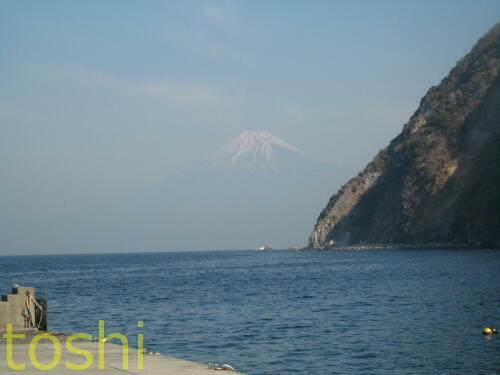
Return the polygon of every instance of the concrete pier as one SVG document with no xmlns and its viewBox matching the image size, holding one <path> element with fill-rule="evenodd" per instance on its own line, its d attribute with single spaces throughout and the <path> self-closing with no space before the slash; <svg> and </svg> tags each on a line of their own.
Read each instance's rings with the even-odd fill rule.
<svg viewBox="0 0 500 375">
<path fill-rule="evenodd" d="M 44 373 L 57 374 L 73 374 L 77 373 L 90 374 L 117 374 L 158 375 L 197 375 L 232 374 L 237 372 L 227 371 L 219 371 L 208 369 L 208 365 L 204 365 L 163 355 L 151 355 L 145 354 L 143 358 L 143 369 L 138 369 L 138 354 L 136 349 L 129 349 L 129 366 L 125 371 L 122 367 L 122 346 L 110 343 L 105 343 L 104 369 L 98 369 L 98 342 L 80 341 L 73 342 L 74 347 L 89 351 L 93 357 L 93 363 L 88 369 L 77 371 L 66 368 L 66 361 L 76 364 L 85 364 L 85 357 L 69 352 L 63 343 L 62 348 L 61 359 L 57 367 L 48 371 L 43 371 L 34 367 L 30 360 L 29 345 L 33 335 L 28 334 L 25 339 L 15 339 L 13 346 L 13 359 L 16 364 L 23 364 L 27 367 L 23 370 L 15 370 L 8 367 L 5 339 L 0 342 L 0 374 L 6 375 L 23 374 L 31 375 Z M 47 365 L 54 357 L 54 346 L 50 341 L 43 339 L 38 342 L 36 348 L 36 355 L 39 362 Z M 65 342 L 66 336 L 57 336 L 61 343 Z"/>
<path fill-rule="evenodd" d="M 12 287 L 12 293 L 2 295 L 0 303 L 0 327 L 5 328 L 6 324 L 12 324 L 14 330 L 19 330 L 25 328 L 29 325 L 29 317 L 34 325 L 36 325 L 35 316 L 35 289 L 31 287 L 22 287 L 17 285 Z"/>
<path fill-rule="evenodd" d="M 110 343 L 91 340 L 91 336 L 84 337 L 68 342 L 68 336 L 43 331 L 46 327 L 46 300 L 35 298 L 35 289 L 31 287 L 23 287 L 15 285 L 12 289 L 12 293 L 3 295 L 0 302 L 0 374 L 4 375 L 45 373 L 56 374 L 73 374 L 77 373 L 94 374 L 131 374 L 154 375 L 213 375 L 216 370 L 208 368 L 208 364 L 204 365 L 163 355 L 153 354 L 139 354 L 138 350 L 128 347 L 128 360 L 125 368 L 123 361 L 123 346 Z M 99 359 L 100 349 L 105 355 L 100 367 Z M 85 368 L 75 369 L 74 366 L 83 366 Z M 234 373 L 223 369 L 222 373 Z"/>
</svg>

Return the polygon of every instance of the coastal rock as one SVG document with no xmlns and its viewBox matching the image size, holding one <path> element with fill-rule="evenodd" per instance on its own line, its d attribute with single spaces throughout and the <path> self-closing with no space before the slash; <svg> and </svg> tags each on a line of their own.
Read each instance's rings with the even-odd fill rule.
<svg viewBox="0 0 500 375">
<path fill-rule="evenodd" d="M 308 249 L 323 249 L 364 244 L 471 244 L 475 246 L 497 246 L 500 239 L 500 22 L 480 39 L 468 55 L 462 58 L 438 86 L 431 87 L 421 101 L 418 109 L 404 126 L 402 132 L 377 154 L 373 160 L 355 177 L 349 181 L 333 196 L 321 213 L 309 240 Z"/>
</svg>

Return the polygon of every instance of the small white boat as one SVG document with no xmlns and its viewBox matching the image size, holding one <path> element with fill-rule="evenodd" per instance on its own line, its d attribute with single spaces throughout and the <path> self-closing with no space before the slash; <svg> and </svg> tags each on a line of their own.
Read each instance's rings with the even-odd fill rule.
<svg viewBox="0 0 500 375">
<path fill-rule="evenodd" d="M 272 246 L 268 245 L 264 246 L 263 246 L 257 249 L 257 250 L 261 251 L 265 251 L 272 250 Z"/>
</svg>

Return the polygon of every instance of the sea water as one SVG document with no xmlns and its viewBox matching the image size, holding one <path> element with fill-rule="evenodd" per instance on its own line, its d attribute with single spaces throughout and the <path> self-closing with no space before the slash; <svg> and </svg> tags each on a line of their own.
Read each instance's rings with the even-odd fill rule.
<svg viewBox="0 0 500 375">
<path fill-rule="evenodd" d="M 168 355 L 207 364 L 211 362 L 227 363 L 250 375 L 317 374 L 500 374 L 500 337 L 484 337 L 481 330 L 487 326 L 500 326 L 500 252 L 488 250 L 405 250 L 401 251 L 338 251 L 334 252 L 232 251 L 0 257 L 0 283 L 2 292 L 8 293 L 12 284 L 37 287 L 37 296 L 48 299 L 49 329 L 65 333 L 84 332 L 96 335 L 99 319 L 105 320 L 106 333 L 119 332 L 128 336 L 133 346 L 138 333 L 143 333 L 146 348 Z M 137 321 L 144 321 L 144 328 L 137 328 Z"/>
</svg>

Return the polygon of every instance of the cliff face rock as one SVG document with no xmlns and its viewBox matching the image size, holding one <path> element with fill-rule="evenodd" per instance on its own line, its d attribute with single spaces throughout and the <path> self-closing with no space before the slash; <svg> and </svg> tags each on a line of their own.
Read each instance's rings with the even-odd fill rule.
<svg viewBox="0 0 500 375">
<path fill-rule="evenodd" d="M 477 42 L 469 54 L 462 58 L 438 86 L 431 87 L 401 133 L 366 166 L 359 174 L 344 185 L 331 199 L 320 215 L 309 240 L 308 249 L 325 249 L 337 246 L 351 246 L 361 244 L 390 244 L 463 243 L 478 244 L 482 242 L 494 243 L 500 239 L 500 24 L 497 24 Z"/>
</svg>

